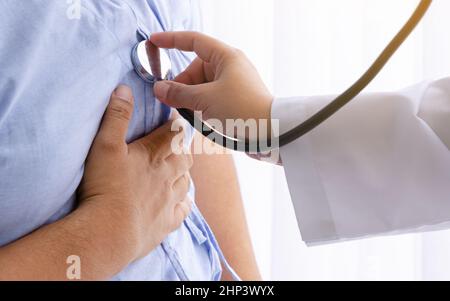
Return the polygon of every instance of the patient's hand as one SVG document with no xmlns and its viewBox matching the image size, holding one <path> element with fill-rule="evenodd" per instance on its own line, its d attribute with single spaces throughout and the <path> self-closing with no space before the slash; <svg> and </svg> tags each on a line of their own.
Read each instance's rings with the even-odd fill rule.
<svg viewBox="0 0 450 301">
<path fill-rule="evenodd" d="M 67 259 L 71 254 L 81 259 L 82 280 L 90 280 L 109 279 L 121 271 L 132 262 L 150 253 L 171 232 L 177 229 L 190 212 L 191 201 L 186 197 L 190 182 L 189 170 L 192 165 L 192 157 L 184 155 L 178 156 L 173 154 L 171 146 L 172 138 L 179 133 L 171 132 L 171 123 L 167 124 L 148 136 L 127 146 L 125 139 L 133 108 L 132 92 L 129 88 L 121 86 L 114 93 L 99 132 L 95 140 L 88 158 L 83 181 L 79 190 L 80 207 L 66 217 L 54 223 L 49 224 L 10 244 L 0 248 L 0 280 L 67 280 Z"/>
<path fill-rule="evenodd" d="M 105 218 L 104 222 L 110 224 L 117 224 L 110 227 L 116 231 L 120 228 L 119 233 L 110 233 L 123 237 L 132 249 L 133 259 L 138 259 L 148 254 L 161 243 L 167 235 L 178 229 L 191 210 L 191 202 L 187 196 L 190 182 L 189 170 L 193 163 L 191 155 L 174 155 L 171 146 L 172 139 L 181 133 L 171 131 L 171 121 L 148 136 L 128 145 L 125 141 L 129 123 L 132 115 L 133 106 L 132 93 L 128 87 L 120 86 L 114 93 L 88 158 L 84 178 L 78 194 L 81 201 L 80 209 L 84 206 L 91 206 L 105 213 L 97 218 Z"/>
</svg>

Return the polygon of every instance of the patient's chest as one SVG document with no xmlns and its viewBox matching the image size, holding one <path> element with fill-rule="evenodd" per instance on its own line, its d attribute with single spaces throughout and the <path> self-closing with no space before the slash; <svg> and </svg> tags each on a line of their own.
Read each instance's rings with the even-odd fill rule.
<svg viewBox="0 0 450 301">
<path fill-rule="evenodd" d="M 151 87 L 142 82 L 133 70 L 130 57 L 132 47 L 154 31 L 195 29 L 195 10 L 191 5 L 192 0 L 82 0 L 81 20 L 67 19 L 67 2 L 58 0 L 2 0 L 0 6 L 0 32 L 2 39 L 0 46 L 0 246 L 6 245 L 47 224 L 63 218 L 76 207 L 76 191 L 83 174 L 84 163 L 113 90 L 121 83 L 131 86 L 135 97 L 135 108 L 128 136 L 132 140 L 149 132 L 166 120 L 171 111 L 154 99 Z M 219 280 L 221 271 L 218 247 L 200 213 L 194 206 L 194 210 L 179 230 L 170 235 L 164 242 L 164 247 L 160 246 L 149 255 L 132 264 L 113 278 L 120 280 L 178 280 L 186 278 L 192 280 Z M 190 58 L 178 52 L 171 52 L 174 73 L 180 72 L 189 62 Z"/>
<path fill-rule="evenodd" d="M 139 79 L 131 67 L 130 54 L 132 46 L 151 32 L 164 30 L 166 16 L 155 15 L 160 10 L 167 14 L 167 8 L 158 1 L 83 1 L 80 20 L 67 19 L 67 1 L 45 1 L 31 0 L 26 3 L 9 0 L 5 0 L 0 11 L 0 31 L 3 40 L 0 52 L 0 245 L 4 245 L 25 235 L 45 224 L 61 218 L 75 207 L 75 194 L 83 173 L 84 162 L 108 102 L 110 94 L 119 83 L 127 84 L 133 89 L 136 105 L 128 136 L 130 140 L 149 132 L 167 119 L 170 110 L 154 99 L 152 89 Z M 187 58 L 174 52 L 173 58 L 179 66 L 187 63 Z M 143 22 L 141 18 L 147 18 L 151 22 Z"/>
<path fill-rule="evenodd" d="M 190 6 L 192 1 L 156 0 L 83 0 L 80 20 L 67 19 L 67 2 L 58 0 L 29 0 L 25 1 L 2 0 L 0 7 L 0 32 L 2 39 L 0 46 L 0 246 L 6 245 L 30 233 L 46 224 L 59 220 L 72 211 L 76 205 L 76 191 L 83 174 L 84 163 L 113 90 L 120 84 L 127 84 L 132 88 L 135 98 L 135 108 L 128 136 L 131 141 L 151 131 L 168 118 L 170 110 L 155 100 L 151 87 L 141 81 L 133 70 L 130 57 L 132 47 L 154 31 L 194 29 L 194 10 Z M 192 280 L 220 280 L 221 266 L 215 244 L 209 237 L 207 226 L 197 209 L 182 226 L 165 240 L 165 248 L 159 247 L 149 255 L 125 269 L 114 279 L 127 280 L 179 280 L 183 275 Z M 189 62 L 190 58 L 178 52 L 171 52 L 174 73 L 180 72 Z"/>
</svg>

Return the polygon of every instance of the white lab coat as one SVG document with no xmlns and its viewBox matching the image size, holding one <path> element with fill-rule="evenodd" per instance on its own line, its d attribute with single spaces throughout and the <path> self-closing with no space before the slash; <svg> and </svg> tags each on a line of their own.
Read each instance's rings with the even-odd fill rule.
<svg viewBox="0 0 450 301">
<path fill-rule="evenodd" d="M 303 240 L 310 245 L 321 244 L 381 235 L 436 230 L 450 227 L 450 77 L 438 81 L 422 83 L 395 93 L 378 93 L 361 95 L 325 123 L 304 137 L 280 150 L 296 214 Z M 332 100 L 332 96 L 320 97 L 297 97 L 286 99 L 278 99 L 273 103 L 272 118 L 280 120 L 282 134 L 312 115 Z"/>
</svg>

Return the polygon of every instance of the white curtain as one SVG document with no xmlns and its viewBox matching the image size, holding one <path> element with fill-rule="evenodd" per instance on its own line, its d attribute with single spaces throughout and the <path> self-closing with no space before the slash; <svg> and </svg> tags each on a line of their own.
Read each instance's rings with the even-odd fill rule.
<svg viewBox="0 0 450 301">
<path fill-rule="evenodd" d="M 419 0 L 200 0 L 205 32 L 244 50 L 257 67 L 267 84 L 276 96 L 312 95 L 338 93 L 351 84 L 368 66 L 410 15 Z M 307 249 L 301 240 L 282 169 L 253 161 L 240 155 L 235 155 L 254 245 L 263 276 L 268 280 L 450 280 L 450 231 L 380 238 Z M 450 0 L 435 0 L 431 9 L 424 22 L 370 87 L 370 91 L 398 89 L 426 79 L 450 76 Z"/>
</svg>

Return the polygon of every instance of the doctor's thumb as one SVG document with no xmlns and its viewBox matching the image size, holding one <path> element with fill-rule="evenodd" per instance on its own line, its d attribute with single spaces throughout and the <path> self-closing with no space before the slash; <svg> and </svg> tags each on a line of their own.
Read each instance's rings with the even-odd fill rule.
<svg viewBox="0 0 450 301">
<path fill-rule="evenodd" d="M 171 81 L 160 81 L 155 84 L 154 89 L 154 93 L 156 98 L 165 104 L 171 107 L 176 108 L 181 108 L 193 110 L 202 110 L 199 107 L 200 98 L 199 100 L 200 92 L 201 87 L 192 85 L 187 85 Z"/>
</svg>

